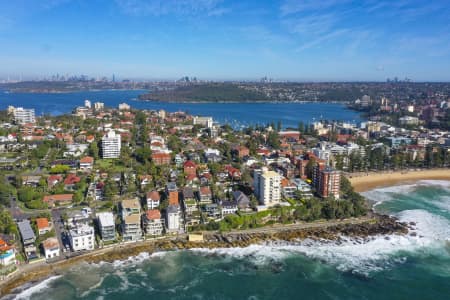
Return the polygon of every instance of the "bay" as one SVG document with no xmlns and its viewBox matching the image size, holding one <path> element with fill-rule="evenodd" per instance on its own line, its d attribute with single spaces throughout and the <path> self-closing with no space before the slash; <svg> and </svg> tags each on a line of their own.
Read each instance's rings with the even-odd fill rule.
<svg viewBox="0 0 450 300">
<path fill-rule="evenodd" d="M 140 90 L 110 91 L 95 91 L 64 93 L 53 93 L 49 94 L 39 93 L 12 93 L 0 92 L 0 109 L 6 109 L 9 105 L 35 108 L 37 116 L 45 114 L 58 115 L 71 112 L 75 107 L 84 105 L 84 100 L 88 99 L 92 102 L 104 102 L 106 106 L 115 107 L 124 102 L 130 104 L 133 108 L 155 110 L 163 109 L 170 112 L 183 111 L 196 115 L 207 116 L 212 116 L 215 121 L 224 124 L 229 124 L 235 128 L 251 125 L 264 125 L 281 121 L 283 127 L 297 127 L 299 122 L 310 123 L 321 119 L 328 120 L 338 120 L 359 124 L 362 120 L 357 112 L 347 109 L 344 105 L 336 103 L 212 103 L 177 103 L 140 101 L 136 98 L 145 91 Z"/>
</svg>

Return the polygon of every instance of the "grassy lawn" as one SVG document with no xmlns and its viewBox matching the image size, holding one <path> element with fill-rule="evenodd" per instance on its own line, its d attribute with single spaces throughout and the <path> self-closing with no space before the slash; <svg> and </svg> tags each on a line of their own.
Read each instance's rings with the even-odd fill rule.
<svg viewBox="0 0 450 300">
<path fill-rule="evenodd" d="M 121 161 L 119 160 L 121 159 L 100 159 L 95 162 L 95 166 L 97 169 L 104 170 L 108 170 L 112 172 L 119 172 L 126 171 L 126 168 L 123 166 Z"/>
</svg>

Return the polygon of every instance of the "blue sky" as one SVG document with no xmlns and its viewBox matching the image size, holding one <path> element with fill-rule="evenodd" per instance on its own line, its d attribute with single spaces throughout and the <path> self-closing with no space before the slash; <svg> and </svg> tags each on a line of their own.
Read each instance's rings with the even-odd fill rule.
<svg viewBox="0 0 450 300">
<path fill-rule="evenodd" d="M 55 74 L 87 74 L 91 76 L 110 76 L 114 73 L 119 78 L 162 79 L 177 79 L 184 75 L 207 79 L 258 79 L 265 76 L 280 80 L 346 81 L 351 80 L 385 80 L 389 77 L 410 78 L 416 81 L 450 81 L 450 1 L 416 0 L 360 0 L 291 0 L 269 1 L 185 0 L 0 0 L 0 78 L 23 76 L 28 79 Z"/>
</svg>

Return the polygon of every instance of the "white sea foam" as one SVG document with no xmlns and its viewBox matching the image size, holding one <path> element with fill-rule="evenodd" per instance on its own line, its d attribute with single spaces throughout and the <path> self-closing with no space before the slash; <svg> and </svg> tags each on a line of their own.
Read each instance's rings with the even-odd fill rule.
<svg viewBox="0 0 450 300">
<path fill-rule="evenodd" d="M 450 212 L 450 196 L 444 196 L 434 201 L 434 204 L 438 207 L 444 211 Z"/>
<path fill-rule="evenodd" d="M 374 207 L 384 202 L 393 200 L 393 195 L 398 194 L 402 194 L 402 195 L 410 193 L 414 191 L 418 186 L 417 184 L 410 184 L 406 185 L 401 185 L 389 187 L 379 188 L 372 190 L 364 192 L 361 194 L 364 196 L 368 199 L 374 202 L 375 202 Z"/>
<path fill-rule="evenodd" d="M 409 235 L 382 235 L 366 238 L 348 238 L 344 237 L 339 241 L 317 241 L 308 239 L 295 243 L 278 242 L 261 245 L 253 245 L 245 248 L 203 249 L 193 249 L 193 251 L 205 255 L 211 255 L 230 256 L 257 264 L 269 264 L 274 261 L 280 261 L 291 255 L 300 254 L 331 265 L 337 269 L 346 272 L 352 272 L 364 275 L 390 268 L 395 265 L 403 263 L 407 260 L 406 255 L 417 252 L 428 253 L 442 247 L 444 242 L 450 240 L 450 222 L 446 219 L 423 210 L 408 210 L 399 214 L 399 219 L 404 222 L 416 222 L 415 227 Z"/>
<path fill-rule="evenodd" d="M 16 295 L 14 299 L 17 300 L 26 300 L 31 299 L 31 296 L 44 290 L 48 288 L 51 282 L 61 277 L 59 274 L 58 276 L 54 276 L 50 277 L 35 285 L 30 287 Z"/>
</svg>

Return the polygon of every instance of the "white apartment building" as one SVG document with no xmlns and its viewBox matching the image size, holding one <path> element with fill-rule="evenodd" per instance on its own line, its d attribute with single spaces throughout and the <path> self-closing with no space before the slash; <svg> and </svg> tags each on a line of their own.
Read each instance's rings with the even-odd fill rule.
<svg viewBox="0 0 450 300">
<path fill-rule="evenodd" d="M 131 214 L 124 217 L 123 218 L 122 228 L 123 238 L 124 241 L 136 241 L 142 238 L 141 222 L 141 218 L 140 214 Z"/>
<path fill-rule="evenodd" d="M 60 255 L 60 248 L 59 243 L 57 238 L 51 237 L 42 242 L 42 246 L 44 250 L 45 256 L 46 259 L 50 259 L 61 256 Z"/>
<path fill-rule="evenodd" d="M 70 244 L 73 250 L 73 251 L 90 250 L 94 250 L 94 243 L 95 239 L 94 234 L 94 227 L 84 224 L 79 224 L 74 228 L 69 231 L 69 238 Z"/>
<path fill-rule="evenodd" d="M 115 131 L 109 131 L 102 139 L 102 158 L 118 158 L 120 157 L 121 149 L 121 137 L 120 135 L 115 133 Z"/>
<path fill-rule="evenodd" d="M 95 102 L 94 104 L 94 108 L 96 111 L 103 110 L 104 108 L 104 103 L 100 102 Z"/>
<path fill-rule="evenodd" d="M 118 105 L 118 109 L 121 110 L 129 110 L 131 109 L 130 105 L 129 105 L 126 103 L 121 103 Z"/>
<path fill-rule="evenodd" d="M 277 173 L 273 171 L 268 171 L 267 167 L 260 170 L 255 171 L 254 179 L 255 191 L 260 203 L 266 206 L 273 206 L 280 203 L 281 197 L 281 176 Z"/>
<path fill-rule="evenodd" d="M 17 124 L 35 123 L 36 122 L 35 117 L 35 109 L 25 109 L 22 107 L 11 107 L 7 109 L 9 110 L 8 111 L 12 112 L 14 118 L 14 122 Z"/>
<path fill-rule="evenodd" d="M 108 241 L 115 240 L 116 236 L 115 230 L 115 226 L 114 217 L 112 212 L 104 212 L 100 213 L 97 213 L 98 223 L 101 237 L 103 241 Z"/>
<path fill-rule="evenodd" d="M 211 117 L 205 117 L 195 116 L 193 119 L 193 124 L 196 125 L 201 125 L 211 129 L 213 126 L 213 118 Z"/>
<path fill-rule="evenodd" d="M 167 230 L 170 231 L 174 232 L 179 230 L 180 228 L 180 216 L 181 218 L 179 207 L 171 205 L 166 209 L 166 210 Z"/>
</svg>

